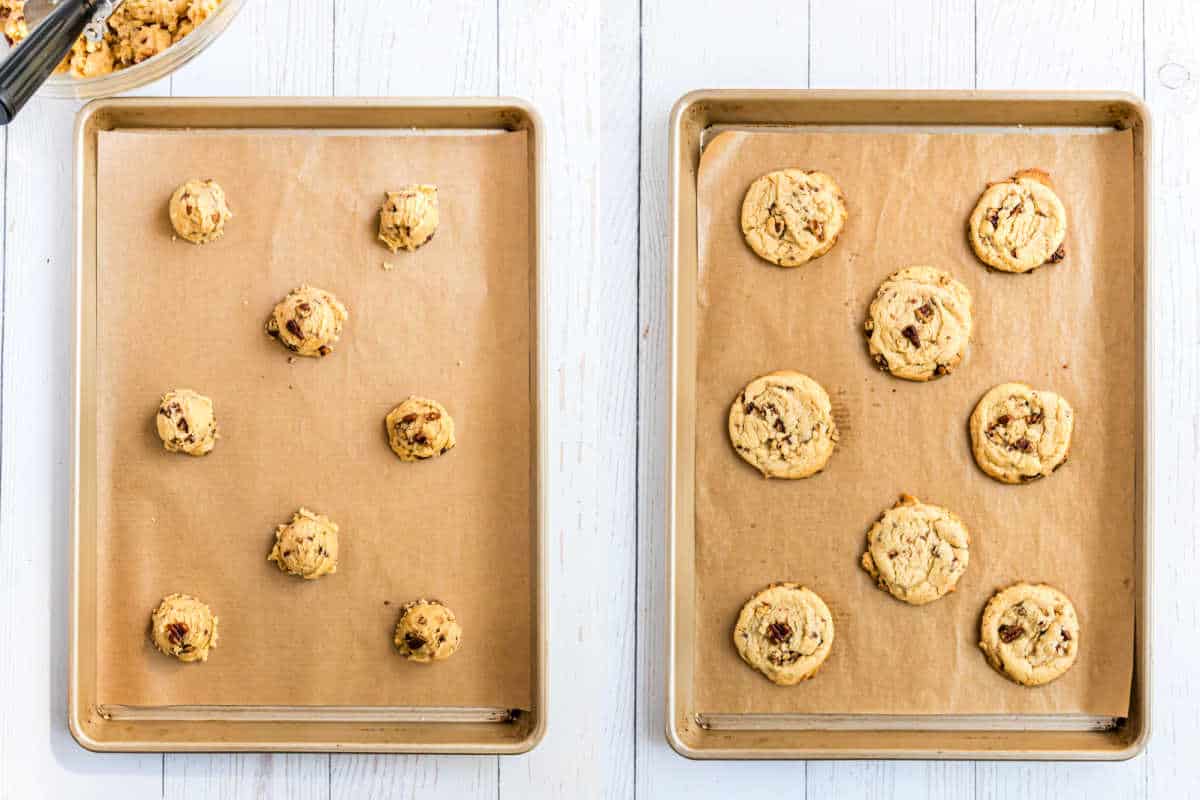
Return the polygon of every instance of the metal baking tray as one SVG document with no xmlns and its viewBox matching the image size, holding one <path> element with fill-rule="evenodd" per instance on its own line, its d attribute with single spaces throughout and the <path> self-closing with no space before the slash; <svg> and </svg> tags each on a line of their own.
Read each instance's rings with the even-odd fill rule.
<svg viewBox="0 0 1200 800">
<path fill-rule="evenodd" d="M 523 101 L 505 98 L 341 99 L 279 98 L 134 99 L 97 100 L 84 107 L 77 118 L 74 142 L 75 308 L 73 405 L 68 704 L 69 728 L 80 745 L 93 751 L 319 751 L 482 754 L 514 754 L 531 750 L 545 734 L 547 708 L 547 570 L 545 548 L 547 441 L 547 350 L 541 331 L 546 310 L 542 214 L 544 210 L 544 127 L 535 110 Z M 97 332 L 97 142 L 99 132 L 120 129 L 274 130 L 447 132 L 526 130 L 528 134 L 531 344 L 528 355 L 530 367 L 532 548 L 528 555 L 531 571 L 531 705 L 530 709 L 389 707 L 170 707 L 133 709 L 100 705 L 97 695 L 97 627 L 89 622 L 96 614 L 98 562 L 96 446 L 97 416 L 95 359 L 84 355 L 93 351 Z"/>
<path fill-rule="evenodd" d="M 1149 226 L 1150 133 L 1148 110 L 1138 98 L 1124 93 L 1085 93 L 719 90 L 699 90 L 679 99 L 670 117 L 669 186 L 670 214 L 670 339 L 667 556 L 668 597 L 666 738 L 676 752 L 693 759 L 957 759 L 1124 760 L 1141 753 L 1149 733 L 1152 510 L 1149 495 L 1153 459 L 1151 361 Z M 1135 314 L 1140 335 L 1136 406 L 1138 451 L 1135 465 L 1134 668 L 1128 717 L 1102 729 L 1072 730 L 1043 725 L 1031 731 L 1018 714 L 977 725 L 963 718 L 892 716 L 844 718 L 828 715 L 705 715 L 695 704 L 696 617 L 695 504 L 695 391 L 697 351 L 698 225 L 697 177 L 701 154 L 710 137 L 723 130 L 785 130 L 802 126 L 873 126 L 877 129 L 931 128 L 1106 127 L 1132 131 L 1134 167 L 1131 222 L 1134 227 Z"/>
</svg>

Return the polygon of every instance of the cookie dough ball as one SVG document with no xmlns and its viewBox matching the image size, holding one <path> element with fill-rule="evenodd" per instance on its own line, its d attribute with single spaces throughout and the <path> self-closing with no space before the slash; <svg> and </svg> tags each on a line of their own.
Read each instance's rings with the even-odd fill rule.
<svg viewBox="0 0 1200 800">
<path fill-rule="evenodd" d="M 433 238 L 439 223 L 439 212 L 437 186 L 414 184 L 404 187 L 398 192 L 387 192 L 379 213 L 379 230 L 378 237 L 393 253 L 400 249 L 412 251 L 427 243 Z"/>
<path fill-rule="evenodd" d="M 439 601 L 420 599 L 406 604 L 403 608 L 394 632 L 394 643 L 401 655 L 412 661 L 423 663 L 449 658 L 457 649 L 461 640 L 462 630 L 453 612 Z"/>
<path fill-rule="evenodd" d="M 233 216 L 227 204 L 224 191 L 219 184 L 210 179 L 203 180 L 194 178 L 189 180 L 175 190 L 169 202 L 169 219 L 178 236 L 192 243 L 203 244 L 216 239 L 223 235 L 225 222 Z"/>
<path fill-rule="evenodd" d="M 1075 663 L 1079 648 L 1080 625 L 1073 604 L 1061 591 L 1044 584 L 1018 583 L 999 592 L 990 599 L 984 611 L 981 624 L 980 647 L 993 667 L 1017 683 L 1027 686 L 1038 686 L 1052 681 L 1064 674 Z"/>
<path fill-rule="evenodd" d="M 277 526 L 274 546 L 267 558 L 275 562 L 281 571 L 310 580 L 315 580 L 325 575 L 335 573 L 337 569 L 339 529 L 328 517 L 313 512 L 302 507 L 293 516 L 290 522 Z"/>
<path fill-rule="evenodd" d="M 785 169 L 765 174 L 752 183 L 744 199 L 741 214 L 741 225 L 744 236 L 751 249 L 763 259 L 782 267 L 799 266 L 828 252 L 835 244 L 848 216 L 842 191 L 833 178 L 823 172 L 797 169 Z"/>
<path fill-rule="evenodd" d="M 266 333 L 275 338 L 288 350 L 298 355 L 309 357 L 323 357 L 332 352 L 332 346 L 340 337 L 344 323 L 349 317 L 347 308 L 332 294 L 324 290 L 306 285 L 302 285 L 292 291 L 276 305 L 266 323 Z"/>
<path fill-rule="evenodd" d="M 929 266 L 915 266 L 898 271 L 883 282 L 870 306 L 865 326 L 870 354 L 881 368 L 907 380 L 922 381 L 948 374 L 957 366 L 964 356 L 972 331 L 972 300 L 969 290 L 947 273 Z"/>
<path fill-rule="evenodd" d="M 185 662 L 207 661 L 209 650 L 216 647 L 218 635 L 218 619 L 207 605 L 196 598 L 185 594 L 174 593 L 166 596 L 151 615 L 151 638 L 156 648 L 161 652 Z"/>
<path fill-rule="evenodd" d="M 734 643 L 743 660 L 778 685 L 793 685 L 814 676 L 829 655 L 834 637 L 834 626 L 830 610 L 817 594 L 797 583 L 775 583 L 765 588 L 752 597 L 742 609 L 734 629 Z"/>
<path fill-rule="evenodd" d="M 218 433 L 213 404 L 211 399 L 190 389 L 181 388 L 166 392 L 162 397 L 156 417 L 157 432 L 166 450 L 199 457 L 205 455 L 214 448 Z"/>
<path fill-rule="evenodd" d="M 408 461 L 426 460 L 441 455 L 453 448 L 456 444 L 454 421 L 443 406 L 435 400 L 411 395 L 386 415 L 385 424 L 390 447 L 401 460 Z"/>
<path fill-rule="evenodd" d="M 728 424 L 730 439 L 737 453 L 766 477 L 796 479 L 808 477 L 823 469 L 832 455 L 838 435 L 828 394 L 816 381 L 801 373 L 784 370 L 762 376 L 749 383 L 731 405 Z"/>
<path fill-rule="evenodd" d="M 941 507 L 923 503 L 908 495 L 902 495 L 894 507 L 883 514 L 867 533 L 867 546 L 861 562 L 863 567 L 877 582 L 879 587 L 902 601 L 915 605 L 923 605 L 952 592 L 968 565 L 969 534 L 965 525 L 956 515 Z"/>
<path fill-rule="evenodd" d="M 1065 399 L 1051 392 L 1035 390 L 1022 383 L 999 384 L 987 392 L 974 409 L 969 422 L 974 457 L 981 469 L 991 477 L 1006 483 L 1023 483 L 1048 475 L 1066 461 L 1070 446 L 1074 420 L 1072 407 Z"/>
<path fill-rule="evenodd" d="M 1056 263 L 1066 257 L 1063 245 L 1067 222 L 1065 208 L 1054 191 L 1048 174 L 1037 168 L 1020 171 L 1010 179 L 991 184 L 985 189 L 969 219 L 969 238 L 976 255 L 987 265 L 1001 271 L 1020 273 L 1031 271 L 1045 263 Z"/>
</svg>

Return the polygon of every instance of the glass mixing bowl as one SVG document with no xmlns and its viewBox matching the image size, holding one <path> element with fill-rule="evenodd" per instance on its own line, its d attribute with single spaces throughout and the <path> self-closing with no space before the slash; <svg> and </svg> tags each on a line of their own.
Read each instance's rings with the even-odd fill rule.
<svg viewBox="0 0 1200 800">
<path fill-rule="evenodd" d="M 89 78 L 79 78 L 64 74 L 52 74 L 38 92 L 41 96 L 88 99 L 113 95 L 128 91 L 155 81 L 173 72 L 204 49 L 224 31 L 247 0 L 223 0 L 219 8 L 191 33 L 162 52 L 136 65 L 101 76 Z"/>
</svg>

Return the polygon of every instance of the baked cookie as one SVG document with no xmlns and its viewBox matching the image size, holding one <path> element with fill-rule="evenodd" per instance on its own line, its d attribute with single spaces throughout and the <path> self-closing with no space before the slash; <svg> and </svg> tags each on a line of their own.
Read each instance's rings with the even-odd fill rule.
<svg viewBox="0 0 1200 800">
<path fill-rule="evenodd" d="M 453 612 L 439 601 L 420 599 L 406 604 L 403 608 L 394 632 L 394 643 L 400 654 L 410 660 L 423 663 L 449 658 L 457 649 L 461 640 L 462 630 Z"/>
<path fill-rule="evenodd" d="M 816 381 L 798 372 L 786 370 L 767 374 L 751 381 L 735 399 L 729 413 L 729 435 L 734 448 L 743 459 L 755 467 L 767 478 L 776 477 L 795 479 L 808 477 L 822 470 L 832 455 L 838 435 L 828 394 Z"/>
<path fill-rule="evenodd" d="M 324 290 L 306 285 L 302 285 L 292 291 L 276 305 L 265 325 L 266 333 L 275 338 L 288 350 L 298 355 L 310 357 L 323 357 L 329 354 L 333 345 L 340 337 L 344 323 L 349 317 L 347 308 L 332 294 Z"/>
<path fill-rule="evenodd" d="M 218 635 L 218 619 L 207 605 L 194 597 L 177 593 L 165 596 L 159 606 L 151 613 L 151 638 L 156 648 L 161 652 L 185 662 L 206 661 L 210 650 L 216 647 Z"/>
<path fill-rule="evenodd" d="M 1071 602 L 1061 591 L 1044 584 L 1017 583 L 995 594 L 986 605 L 981 622 L 980 646 L 991 665 L 1014 681 L 1026 686 L 1038 686 L 1054 680 L 1070 669 L 1078 655 L 1080 627 L 1076 612 Z"/>
<path fill-rule="evenodd" d="M 438 191 L 436 186 L 414 184 L 403 187 L 400 191 L 385 193 L 385 200 L 380 209 L 378 238 L 394 253 L 401 249 L 412 251 L 427 243 L 433 238 L 439 223 Z"/>
<path fill-rule="evenodd" d="M 1027 169 L 1019 172 L 1010 179 L 990 184 L 983 193 L 969 219 L 968 232 L 971 245 L 982 262 L 998 270 L 1017 273 L 1029 272 L 1045 263 L 1056 263 L 1065 257 L 1064 242 L 1067 220 L 1064 206 L 1054 191 L 1048 173 L 1037 169 Z"/>
<path fill-rule="evenodd" d="M 898 502 L 881 516 L 868 531 L 866 548 L 861 561 L 863 567 L 877 582 L 880 588 L 909 604 L 922 605 L 933 601 L 954 590 L 968 563 L 969 533 L 963 521 L 943 507 L 923 503 L 907 494 L 902 494 Z"/>
<path fill-rule="evenodd" d="M 995 479 L 1008 483 L 1022 483 L 1048 475 L 1066 461 L 1070 445 L 1074 421 L 1072 408 L 1066 400 L 1054 393 L 1035 390 L 1022 383 L 1006 383 L 995 386 L 984 395 L 973 411 L 969 424 L 975 460 L 983 471 Z"/>
<path fill-rule="evenodd" d="M 828 252 L 835 244 L 847 218 L 844 196 L 835 180 L 825 173 L 813 170 L 785 169 L 768 173 L 755 180 L 746 193 L 741 210 L 741 226 L 745 239 L 753 251 L 765 260 L 783 267 L 799 266 Z"/>
<path fill-rule="evenodd" d="M 169 201 L 169 219 L 178 236 L 192 243 L 203 244 L 216 239 L 223 235 L 225 222 L 233 216 L 227 204 L 224 189 L 213 180 L 192 178 L 176 189 Z"/>
<path fill-rule="evenodd" d="M 454 421 L 443 406 L 436 401 L 418 396 L 411 396 L 394 408 L 385 418 L 385 426 L 390 446 L 397 456 L 405 461 L 425 460 L 441 455 L 453 448 L 456 444 Z"/>
<path fill-rule="evenodd" d="M 914 266 L 895 272 L 883 282 L 870 306 L 865 324 L 870 354 L 881 368 L 907 380 L 924 381 L 950 373 L 964 356 L 972 331 L 972 299 L 969 290 L 947 273 L 929 266 Z"/>
<path fill-rule="evenodd" d="M 743 660 L 778 685 L 793 685 L 814 676 L 829 654 L 834 638 L 834 625 L 829 609 L 817 594 L 797 583 L 774 583 L 755 594 L 742 609 L 733 632 L 734 643 Z"/>
<path fill-rule="evenodd" d="M 219 435 L 212 400 L 190 389 L 181 388 L 166 392 L 162 397 L 156 416 L 156 429 L 165 449 L 172 452 L 178 452 L 193 456 L 204 456 L 212 450 Z"/>
<path fill-rule="evenodd" d="M 301 507 L 293 516 L 290 522 L 277 526 L 275 543 L 267 559 L 275 562 L 281 571 L 310 580 L 337 572 L 339 529 L 329 518 Z"/>
</svg>

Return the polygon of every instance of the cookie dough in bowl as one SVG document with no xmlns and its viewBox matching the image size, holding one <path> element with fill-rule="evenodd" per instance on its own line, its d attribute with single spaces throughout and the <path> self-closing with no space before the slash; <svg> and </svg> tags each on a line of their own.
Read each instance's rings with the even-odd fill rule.
<svg viewBox="0 0 1200 800">
<path fill-rule="evenodd" d="M 444 454 L 456 445 L 454 421 L 445 408 L 435 400 L 416 396 L 411 396 L 393 408 L 385 418 L 385 426 L 390 447 L 401 460 L 408 461 L 426 460 Z"/>
<path fill-rule="evenodd" d="M 164 654 L 184 662 L 207 661 L 210 649 L 216 647 L 218 635 L 218 619 L 207 605 L 191 595 L 175 593 L 165 596 L 160 604 L 151 614 L 151 639 L 156 648 Z"/>
<path fill-rule="evenodd" d="M 834 627 L 831 613 L 822 599 L 814 592 L 796 583 L 775 583 L 758 592 L 744 606 L 735 625 L 733 635 L 735 645 L 743 660 L 778 685 L 790 686 L 813 677 L 829 655 L 834 638 Z"/>
<path fill-rule="evenodd" d="M 461 641 L 462 631 L 453 611 L 437 600 L 420 599 L 408 603 L 404 606 L 394 632 L 393 642 L 400 654 L 409 660 L 420 663 L 427 663 L 448 658 L 456 652 Z"/>
<path fill-rule="evenodd" d="M 199 457 L 211 452 L 219 435 L 212 400 L 190 389 L 180 388 L 166 392 L 162 397 L 156 416 L 156 428 L 166 450 Z"/>
<path fill-rule="evenodd" d="M 981 261 L 997 270 L 1018 273 L 1028 272 L 1046 263 L 1056 263 L 1066 257 L 1063 245 L 1067 223 L 1065 208 L 1053 188 L 1048 174 L 1038 168 L 1020 171 L 1010 179 L 990 184 L 980 198 L 969 219 L 968 232 L 972 247 Z"/>
<path fill-rule="evenodd" d="M 796 479 L 810 477 L 823 469 L 833 453 L 838 435 L 828 394 L 815 380 L 798 372 L 786 370 L 767 374 L 751 381 L 735 399 L 729 411 L 728 429 L 731 442 L 737 453 L 766 477 Z"/>
<path fill-rule="evenodd" d="M 965 286 L 945 272 L 929 266 L 916 266 L 900 270 L 883 282 L 870 306 L 865 326 L 870 354 L 880 367 L 898 377 L 914 381 L 925 381 L 948 374 L 959 364 L 965 354 L 973 326 L 971 294 Z"/>
<path fill-rule="evenodd" d="M 942 507 L 924 503 L 905 493 L 892 508 L 882 514 L 867 533 L 867 546 L 861 560 L 862 566 L 876 581 L 879 587 L 900 600 L 913 605 L 922 605 L 933 601 L 955 590 L 957 583 L 967 568 L 969 559 L 969 535 L 966 525 L 954 514 Z"/>
<path fill-rule="evenodd" d="M 387 192 L 379 214 L 379 227 L 378 238 L 394 253 L 401 249 L 412 251 L 429 242 L 433 237 L 439 225 L 438 187 L 432 185 L 414 184 L 404 187 L 398 192 Z"/>
<path fill-rule="evenodd" d="M 233 216 L 227 204 L 225 193 L 221 186 L 213 180 L 193 178 L 178 187 L 170 198 L 168 209 L 170 222 L 179 237 L 196 244 L 203 244 L 223 236 L 225 222 Z"/>
<path fill-rule="evenodd" d="M 310 581 L 336 572 L 339 546 L 339 527 L 327 517 L 301 507 L 288 523 L 280 524 L 276 529 L 274 545 L 267 559 L 276 563 L 281 571 Z"/>
<path fill-rule="evenodd" d="M 332 353 L 332 345 L 338 341 L 349 314 L 347 308 L 330 292 L 307 285 L 302 285 L 292 291 L 276 305 L 266 323 L 265 330 L 268 335 L 278 340 L 283 347 L 297 355 L 309 357 L 323 357 Z"/>
<path fill-rule="evenodd" d="M 815 170 L 785 169 L 763 175 L 752 183 L 744 198 L 741 213 L 741 226 L 746 242 L 755 253 L 765 260 L 782 267 L 800 266 L 828 252 L 836 243 L 848 216 L 842 190 L 830 175 Z"/>
<path fill-rule="evenodd" d="M 1036 390 L 1022 383 L 1006 383 L 995 386 L 984 395 L 972 412 L 969 425 L 975 460 L 985 473 L 1000 481 L 1013 484 L 1027 482 L 1049 475 L 1066 461 L 1072 437 L 1074 421 L 1073 409 L 1065 399 L 1052 392 Z"/>
<path fill-rule="evenodd" d="M 1057 589 L 1045 584 L 1017 583 L 995 594 L 986 605 L 981 622 L 980 647 L 992 667 L 1017 683 L 1027 686 L 1038 686 L 1055 680 L 1071 668 L 1079 654 L 1080 626 L 1074 606 L 1066 595 Z"/>
</svg>

